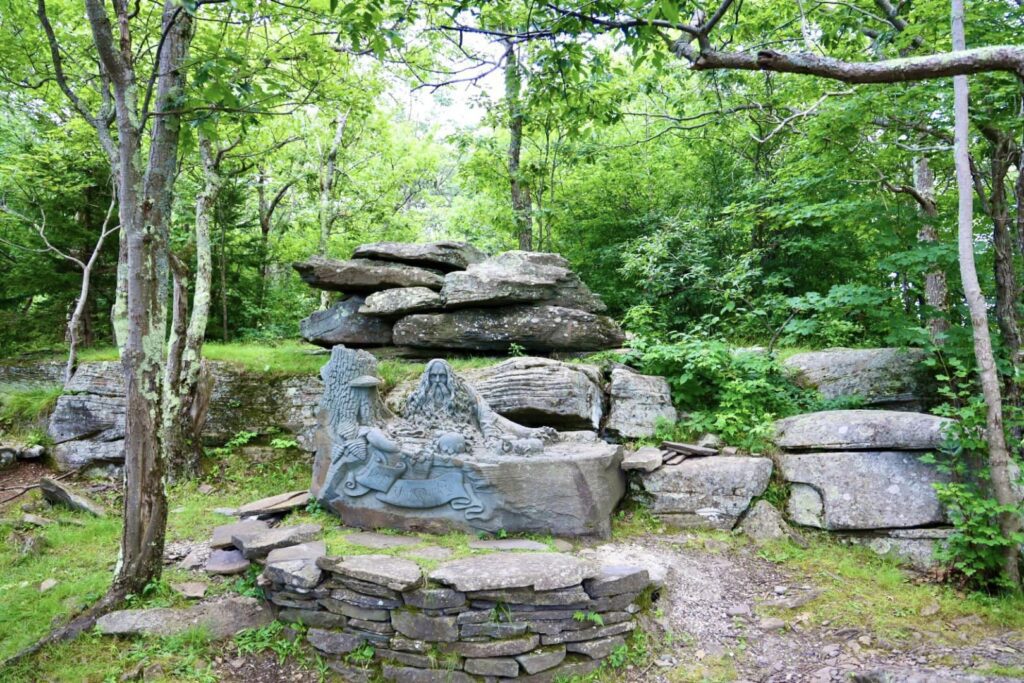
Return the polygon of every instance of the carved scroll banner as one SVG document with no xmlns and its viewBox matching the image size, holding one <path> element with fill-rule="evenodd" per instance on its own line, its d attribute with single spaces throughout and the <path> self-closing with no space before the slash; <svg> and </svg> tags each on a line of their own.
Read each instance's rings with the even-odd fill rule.
<svg viewBox="0 0 1024 683">
<path fill-rule="evenodd" d="M 463 474 L 457 470 L 434 478 L 421 480 L 403 479 L 397 480 L 388 492 L 376 495 L 378 500 L 400 507 L 420 509 L 434 508 L 450 503 L 454 509 L 465 511 L 467 518 L 479 517 L 484 509 L 484 505 L 464 482 Z"/>
</svg>

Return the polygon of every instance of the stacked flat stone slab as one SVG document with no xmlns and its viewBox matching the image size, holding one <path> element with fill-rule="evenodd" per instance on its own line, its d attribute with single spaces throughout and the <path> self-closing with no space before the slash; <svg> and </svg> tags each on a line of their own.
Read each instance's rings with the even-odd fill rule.
<svg viewBox="0 0 1024 683">
<path fill-rule="evenodd" d="M 780 475 L 791 484 L 788 511 L 790 519 L 799 524 L 840 533 L 852 541 L 919 566 L 929 563 L 933 544 L 948 536 L 946 513 L 937 497 L 934 485 L 950 481 L 949 476 L 931 464 L 922 461 L 922 456 L 939 448 L 951 420 L 926 414 L 881 410 L 840 410 L 795 416 L 776 422 L 776 444 L 785 451 L 779 457 Z"/>
<path fill-rule="evenodd" d="M 408 243 L 382 242 L 358 247 L 350 260 L 333 260 L 317 256 L 293 265 L 303 279 L 314 287 L 349 294 L 350 298 L 305 320 L 300 329 L 305 340 L 326 347 L 342 344 L 364 347 L 396 345 L 409 348 L 505 352 L 515 345 L 536 352 L 600 350 L 620 346 L 625 337 L 615 321 L 601 314 L 606 308 L 601 300 L 586 287 L 561 256 L 547 253 L 512 251 L 489 258 L 469 244 L 456 242 Z"/>
<path fill-rule="evenodd" d="M 600 566 L 570 555 L 555 553 L 502 553 L 472 557 L 447 563 L 425 575 L 414 561 L 390 556 L 371 555 L 340 558 L 317 556 L 307 545 L 272 552 L 263 573 L 266 597 L 277 607 L 279 620 L 308 624 L 307 640 L 335 670 L 346 671 L 342 657 L 368 644 L 373 648 L 375 663 L 384 679 L 403 682 L 479 681 L 506 678 L 524 681 L 551 681 L 594 671 L 604 659 L 625 643 L 625 637 L 636 627 L 637 599 L 651 584 L 647 571 L 638 567 Z"/>
</svg>

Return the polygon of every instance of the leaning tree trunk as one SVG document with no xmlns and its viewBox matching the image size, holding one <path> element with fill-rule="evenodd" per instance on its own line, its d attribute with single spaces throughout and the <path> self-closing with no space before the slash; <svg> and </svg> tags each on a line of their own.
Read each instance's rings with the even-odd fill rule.
<svg viewBox="0 0 1024 683">
<path fill-rule="evenodd" d="M 985 299 L 980 289 L 974 255 L 973 214 L 973 190 L 969 154 L 969 99 L 967 76 L 954 76 L 954 108 L 955 118 L 954 143 L 958 198 L 958 234 L 959 262 L 965 297 L 971 316 L 975 353 L 983 394 L 987 409 L 986 435 L 988 446 L 988 459 L 993 492 L 998 503 L 1003 506 L 1012 507 L 1016 505 L 1010 473 L 1011 465 L 1004 431 L 1000 385 L 989 330 Z M 1019 553 L 1017 543 L 1013 541 L 1021 529 L 1021 519 L 1019 513 L 1007 511 L 1000 514 L 999 519 L 1002 534 L 1007 543 L 1004 560 L 1004 573 L 1015 586 L 1020 584 Z M 963 0 L 952 0 L 952 33 L 954 50 L 965 50 Z"/>
<path fill-rule="evenodd" d="M 533 251 L 532 201 L 528 185 L 524 182 L 521 167 L 521 157 L 524 116 L 520 97 L 521 93 L 521 73 L 514 45 L 508 42 L 506 50 L 505 83 L 505 95 L 509 119 L 508 171 L 510 180 L 511 200 L 519 250 Z"/>
<path fill-rule="evenodd" d="M 923 156 L 914 160 L 914 181 L 915 189 L 924 201 L 919 206 L 926 221 L 918 233 L 919 243 L 934 244 L 939 241 L 934 222 L 939 218 L 934 196 L 934 176 L 927 158 Z M 945 273 L 940 267 L 925 274 L 925 303 L 931 311 L 941 313 L 929 317 L 927 324 L 932 340 L 941 344 L 942 336 L 949 328 L 948 320 L 943 316 L 948 310 L 948 287 Z"/>
</svg>

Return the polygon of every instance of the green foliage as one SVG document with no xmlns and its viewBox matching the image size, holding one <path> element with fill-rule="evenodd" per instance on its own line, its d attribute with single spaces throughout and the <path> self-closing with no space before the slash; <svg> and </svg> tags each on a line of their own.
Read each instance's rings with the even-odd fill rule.
<svg viewBox="0 0 1024 683">
<path fill-rule="evenodd" d="M 288 626 L 279 621 L 274 621 L 265 626 L 254 628 L 244 629 L 236 634 L 234 640 L 235 646 L 239 655 L 252 654 L 268 651 L 274 652 L 281 662 L 290 657 L 296 657 L 302 653 L 302 644 L 304 633 L 304 628 L 300 623 Z M 287 634 L 284 629 L 290 629 Z"/>
<path fill-rule="evenodd" d="M 24 386 L 14 385 L 0 385 L 0 434 L 7 432 L 24 435 L 27 442 L 42 442 L 44 438 L 41 434 L 40 421 L 46 418 L 52 410 L 62 392 L 61 384 Z"/>
<path fill-rule="evenodd" d="M 774 357 L 764 352 L 735 350 L 724 341 L 709 340 L 686 334 L 673 334 L 668 342 L 640 338 L 633 341 L 631 349 L 624 359 L 645 373 L 665 376 L 670 384 L 677 407 L 689 415 L 677 426 L 666 425 L 657 438 L 669 438 L 678 433 L 696 435 L 707 432 L 716 433 L 728 443 L 754 450 L 765 449 L 772 435 L 772 424 L 776 419 L 817 407 L 822 403 L 815 393 L 797 388 Z"/>
<path fill-rule="evenodd" d="M 604 626 L 604 619 L 600 613 L 589 611 L 576 611 L 573 615 L 573 619 L 578 622 L 588 622 L 598 626 Z"/>
</svg>

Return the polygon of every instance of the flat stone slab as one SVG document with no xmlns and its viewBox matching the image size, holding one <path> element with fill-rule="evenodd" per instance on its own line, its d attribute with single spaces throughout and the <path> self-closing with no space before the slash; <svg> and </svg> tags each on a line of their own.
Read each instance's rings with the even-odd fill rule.
<svg viewBox="0 0 1024 683">
<path fill-rule="evenodd" d="M 550 551 L 549 547 L 545 544 L 540 542 L 527 539 L 495 539 L 491 540 L 478 540 L 469 542 L 468 547 L 472 549 L 483 550 L 508 551 Z"/>
<path fill-rule="evenodd" d="M 450 586 L 459 591 L 481 591 L 514 588 L 532 588 L 539 591 L 560 589 L 578 585 L 585 579 L 600 576 L 600 570 L 597 565 L 569 554 L 549 553 L 496 554 L 467 558 L 450 562 L 429 573 L 430 580 Z"/>
<path fill-rule="evenodd" d="M 232 544 L 242 552 L 243 556 L 249 559 L 264 557 L 273 550 L 314 540 L 322 532 L 322 526 L 314 524 L 303 524 L 303 525 L 274 528 L 264 531 L 237 533 L 232 538 Z"/>
<path fill-rule="evenodd" d="M 664 377 L 640 374 L 621 367 L 612 369 L 608 390 L 610 399 L 610 409 L 605 425 L 605 429 L 622 437 L 631 439 L 651 437 L 655 434 L 659 422 L 674 424 L 678 418 L 678 413 L 673 405 L 669 385 Z"/>
<path fill-rule="evenodd" d="M 244 629 L 261 627 L 274 620 L 270 610 L 263 607 L 260 601 L 250 597 L 228 597 L 221 600 L 206 602 L 184 609 L 172 608 L 136 609 L 115 611 L 102 616 L 97 620 L 96 627 L 101 633 L 108 635 L 147 635 L 168 636 L 177 634 L 191 628 L 202 627 L 216 640 L 227 638 Z"/>
<path fill-rule="evenodd" d="M 210 574 L 214 574 L 231 575 L 243 573 L 248 569 L 251 563 L 247 560 L 238 549 L 229 549 L 227 550 L 215 550 L 210 553 L 205 565 L 205 571 Z"/>
<path fill-rule="evenodd" d="M 584 588 L 591 598 L 597 598 L 632 593 L 638 593 L 644 590 L 651 582 L 650 576 L 647 569 L 633 565 L 603 565 L 599 576 L 585 580 L 583 584 Z"/>
<path fill-rule="evenodd" d="M 326 555 L 326 544 L 322 541 L 312 541 L 297 545 L 280 548 L 273 550 L 267 555 L 264 575 L 276 583 L 284 584 L 295 588 L 310 589 L 314 588 L 320 583 L 323 573 L 316 563 L 317 559 Z"/>
<path fill-rule="evenodd" d="M 861 349 L 832 348 L 822 350 L 795 354 L 781 362 L 784 366 L 795 371 L 798 385 L 816 389 L 825 399 L 860 398 L 873 407 L 918 410 L 935 392 L 934 383 L 929 379 L 927 370 L 920 364 L 928 354 L 920 349 L 878 348 Z"/>
<path fill-rule="evenodd" d="M 197 582 L 184 582 L 171 584 L 172 589 L 180 594 L 184 597 L 190 599 L 200 599 L 204 597 L 208 588 L 207 583 Z"/>
<path fill-rule="evenodd" d="M 407 591 L 417 588 L 422 584 L 423 576 L 418 564 L 410 560 L 384 555 L 364 555 L 345 558 L 322 558 L 317 562 L 321 568 L 332 573 L 383 586 L 396 591 Z"/>
<path fill-rule="evenodd" d="M 368 294 L 379 290 L 403 287 L 425 287 L 435 290 L 440 290 L 444 283 L 444 277 L 435 271 L 403 264 L 364 259 L 338 260 L 315 256 L 304 261 L 293 263 L 293 267 L 306 283 L 316 288 L 353 294 Z"/>
<path fill-rule="evenodd" d="M 690 458 L 677 465 L 665 467 L 641 475 L 644 488 L 653 497 L 651 510 L 666 522 L 683 528 L 694 527 L 732 529 L 755 496 L 761 495 L 768 486 L 773 466 L 771 460 L 766 458 L 735 456 L 717 456 L 708 458 Z"/>
<path fill-rule="evenodd" d="M 88 498 L 70 485 L 44 476 L 39 482 L 39 487 L 44 500 L 53 505 L 59 505 L 73 510 L 90 514 L 97 517 L 106 517 L 103 507 Z"/>
<path fill-rule="evenodd" d="M 624 456 L 621 467 L 624 471 L 638 470 L 644 472 L 652 472 L 663 465 L 664 455 L 660 448 L 652 446 L 647 446 L 634 451 L 627 451 Z"/>
<path fill-rule="evenodd" d="M 522 655 L 517 656 L 516 659 L 527 674 L 535 674 L 552 668 L 562 663 L 566 657 L 566 647 L 563 645 L 555 645 L 553 646 L 543 647 Z"/>
<path fill-rule="evenodd" d="M 848 450 L 867 451 L 900 450 L 933 450 L 942 446 L 944 439 L 944 431 L 952 424 L 952 420 L 927 414 L 884 410 L 837 410 L 798 415 L 775 422 L 777 445 L 784 450 L 801 451 L 811 450 L 820 451 Z"/>
<path fill-rule="evenodd" d="M 214 528 L 209 546 L 214 549 L 220 549 L 233 547 L 233 535 L 237 534 L 248 534 L 261 532 L 269 530 L 270 526 L 266 522 L 256 519 L 246 519 L 231 524 L 223 525 Z"/>
<path fill-rule="evenodd" d="M 437 311 L 443 308 L 443 299 L 440 294 L 426 287 L 408 287 L 383 290 L 369 294 L 357 311 L 364 316 L 398 317 L 414 313 L 430 311 Z"/>
<path fill-rule="evenodd" d="M 938 471 L 935 466 L 921 462 L 919 454 L 897 451 L 839 452 L 783 454 L 779 460 L 782 477 L 792 484 L 788 508 L 790 518 L 798 524 L 832 530 L 900 528 L 939 525 L 947 520 L 934 489 L 934 484 L 951 481 L 949 476 Z"/>
<path fill-rule="evenodd" d="M 248 503 L 237 509 L 238 516 L 243 517 L 282 514 L 292 510 L 306 507 L 309 502 L 309 490 L 300 490 L 280 494 Z"/>
<path fill-rule="evenodd" d="M 343 537 L 346 542 L 364 547 L 376 549 L 387 549 L 423 544 L 423 539 L 416 537 L 385 534 L 373 532 L 354 532 Z"/>
<path fill-rule="evenodd" d="M 485 253 L 469 243 L 454 241 L 435 241 L 424 243 L 390 242 L 380 242 L 364 244 L 356 248 L 353 254 L 353 258 L 378 260 L 402 263 L 415 266 L 431 268 L 447 272 L 462 270 L 475 263 L 481 262 L 487 258 Z"/>
<path fill-rule="evenodd" d="M 352 347 L 373 346 L 386 346 L 391 344 L 392 338 L 391 324 L 382 318 L 363 314 L 364 297 L 354 295 L 323 310 L 315 311 L 300 322 L 300 334 L 304 340 L 322 347 L 329 348 L 341 344 Z"/>
</svg>

